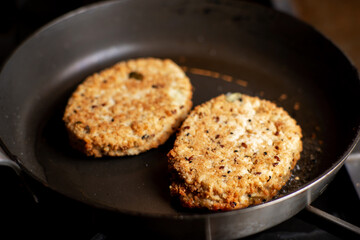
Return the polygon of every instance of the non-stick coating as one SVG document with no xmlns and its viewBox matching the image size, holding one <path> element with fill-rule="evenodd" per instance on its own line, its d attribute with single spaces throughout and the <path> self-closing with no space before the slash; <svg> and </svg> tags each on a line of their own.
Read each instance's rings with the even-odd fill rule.
<svg viewBox="0 0 360 240">
<path fill-rule="evenodd" d="M 317 179 L 338 164 L 354 145 L 360 120 L 359 111 L 355 111 L 359 103 L 358 94 L 360 90 L 357 73 L 342 53 L 327 40 L 307 25 L 280 13 L 253 4 L 217 1 L 138 1 L 134 0 L 104 3 L 73 12 L 46 26 L 25 42 L 11 57 L 2 71 L 0 81 L 0 133 L 1 139 L 26 172 L 47 186 L 67 196 L 89 204 L 119 211 L 152 216 L 178 216 L 186 213 L 171 202 L 169 196 L 166 154 L 173 144 L 174 137 L 161 147 L 136 156 L 95 159 L 84 156 L 69 147 L 66 132 L 61 118 L 68 98 L 77 85 L 88 75 L 122 60 L 138 57 L 166 57 L 189 69 L 205 69 L 234 77 L 232 82 L 187 72 L 194 86 L 194 106 L 222 93 L 237 91 L 275 101 L 278 105 L 283 107 L 296 119 L 303 129 L 305 150 L 300 162 L 310 162 L 308 174 L 303 177 L 303 186 Z M 239 84 L 235 80 L 247 81 L 247 85 Z"/>
</svg>

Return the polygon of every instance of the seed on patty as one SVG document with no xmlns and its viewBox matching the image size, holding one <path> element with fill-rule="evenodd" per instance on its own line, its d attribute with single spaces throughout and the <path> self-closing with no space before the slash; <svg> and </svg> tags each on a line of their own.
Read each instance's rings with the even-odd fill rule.
<svg viewBox="0 0 360 240">
<path fill-rule="evenodd" d="M 129 73 L 129 78 L 132 78 L 138 80 L 143 80 L 144 78 L 143 74 L 140 73 L 135 71 L 133 71 Z"/>
</svg>

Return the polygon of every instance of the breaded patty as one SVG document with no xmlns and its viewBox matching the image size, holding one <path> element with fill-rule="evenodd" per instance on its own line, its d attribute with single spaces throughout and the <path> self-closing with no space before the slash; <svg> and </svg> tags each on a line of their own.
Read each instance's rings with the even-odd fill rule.
<svg viewBox="0 0 360 240">
<path fill-rule="evenodd" d="M 229 210 L 242 208 L 267 201 L 274 197 L 290 177 L 291 172 L 300 156 L 302 150 L 301 129 L 285 110 L 268 101 L 238 93 L 221 95 L 196 107 L 183 123 L 176 139 L 173 149 L 168 153 L 169 165 L 172 181 L 170 188 L 171 195 L 179 198 L 182 206 L 192 208 L 206 208 L 212 210 Z"/>
<path fill-rule="evenodd" d="M 186 117 L 192 106 L 192 86 L 189 79 L 178 65 L 168 59 L 143 58 L 120 62 L 109 68 L 88 77 L 77 88 L 69 100 L 63 117 L 72 145 L 89 156 L 100 157 L 106 155 L 112 156 L 135 155 L 156 147 L 165 142 Z"/>
</svg>

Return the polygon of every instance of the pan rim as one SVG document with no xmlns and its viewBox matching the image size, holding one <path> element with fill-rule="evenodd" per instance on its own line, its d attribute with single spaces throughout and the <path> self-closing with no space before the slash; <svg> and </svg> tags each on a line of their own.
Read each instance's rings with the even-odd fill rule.
<svg viewBox="0 0 360 240">
<path fill-rule="evenodd" d="M 13 56 L 14 55 L 25 45 L 26 45 L 28 41 L 35 38 L 40 34 L 59 23 L 61 23 L 75 16 L 79 15 L 83 13 L 87 13 L 91 10 L 97 9 L 97 8 L 101 7 L 105 7 L 105 5 L 117 4 L 118 3 L 129 1 L 130 0 L 104 0 L 106 1 L 97 2 L 86 5 L 70 11 L 55 18 L 42 26 L 29 35 L 16 47 L 14 49 L 4 60 L 3 64 L 0 67 L 0 75 L 1 75 L 3 71 L 11 60 Z"/>
<path fill-rule="evenodd" d="M 23 171 L 44 186 L 66 197 L 91 206 L 113 211 L 117 213 L 126 214 L 135 216 L 176 219 L 194 219 L 230 216 L 234 214 L 244 213 L 257 210 L 269 206 L 274 205 L 307 191 L 313 186 L 327 177 L 339 169 L 359 141 L 360 139 L 360 123 L 356 123 L 358 124 L 356 136 L 352 141 L 348 148 L 338 160 L 334 162 L 333 166 L 325 170 L 322 174 L 310 181 L 303 187 L 293 192 L 279 198 L 259 205 L 251 206 L 247 208 L 223 212 L 213 212 L 200 214 L 192 213 L 167 214 L 143 213 L 114 208 L 96 203 L 88 203 L 67 195 L 55 189 L 51 186 L 48 186 L 45 182 L 23 166 L 16 155 L 10 152 L 6 146 L 6 144 L 0 136 L 0 146 L 4 148 L 5 152 L 9 155 L 11 159 L 18 163 Z M 88 13 L 97 9 L 100 7 L 105 7 L 109 5 L 123 3 L 129 0 L 121 0 L 119 1 L 109 0 L 91 4 L 86 6 L 81 7 L 56 18 L 38 29 L 34 33 L 29 35 L 8 57 L 5 61 L 1 69 L 1 73 L 5 69 L 7 65 L 11 60 L 13 55 L 27 44 L 28 41 L 35 38 L 55 25 L 66 21 L 79 14 Z M 335 51 L 339 51 L 349 63 L 355 72 L 359 81 L 359 74 L 350 58 L 342 51 L 328 38 L 311 26 L 287 14 L 277 11 L 273 9 L 267 8 L 255 3 L 245 3 L 266 9 L 291 18 L 310 28 L 331 44 Z"/>
</svg>

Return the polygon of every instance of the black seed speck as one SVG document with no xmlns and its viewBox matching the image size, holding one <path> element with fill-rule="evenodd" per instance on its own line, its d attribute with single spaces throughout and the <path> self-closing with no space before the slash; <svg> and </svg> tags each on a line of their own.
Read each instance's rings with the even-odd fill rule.
<svg viewBox="0 0 360 240">
<path fill-rule="evenodd" d="M 138 80 L 143 80 L 144 77 L 141 73 L 133 71 L 134 72 L 130 72 L 129 74 L 129 78 L 132 78 Z"/>
<path fill-rule="evenodd" d="M 91 130 L 89 126 L 87 124 L 84 129 L 87 134 L 90 133 L 90 129 Z"/>
<path fill-rule="evenodd" d="M 270 175 L 267 181 L 268 183 L 270 181 L 271 177 Z"/>
</svg>

